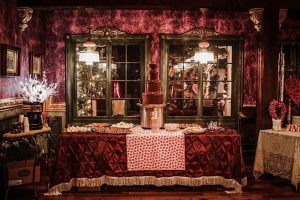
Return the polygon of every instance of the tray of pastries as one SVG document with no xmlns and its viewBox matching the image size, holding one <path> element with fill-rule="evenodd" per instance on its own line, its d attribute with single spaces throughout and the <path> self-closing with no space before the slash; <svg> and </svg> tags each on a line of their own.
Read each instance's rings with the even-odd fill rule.
<svg viewBox="0 0 300 200">
<path fill-rule="evenodd" d="M 207 131 L 212 133 L 219 132 L 224 132 L 225 130 L 225 128 L 221 127 L 215 127 L 213 128 L 207 128 Z"/>
<path fill-rule="evenodd" d="M 101 133 L 116 134 L 127 134 L 132 133 L 130 129 L 129 128 L 125 128 L 111 127 L 103 127 L 98 129 L 97 128 L 96 132 Z"/>
<path fill-rule="evenodd" d="M 212 121 L 208 123 L 207 130 L 209 132 L 213 132 L 211 133 L 216 132 L 224 132 L 225 130 L 225 128 L 220 126 L 219 122 L 214 122 Z"/>
<path fill-rule="evenodd" d="M 98 132 L 102 131 L 103 128 L 108 127 L 111 125 L 107 123 L 90 123 L 92 124 L 88 124 L 84 126 L 89 127 L 94 131 Z"/>
<path fill-rule="evenodd" d="M 125 128 L 129 129 L 134 127 L 134 124 L 130 123 L 122 122 L 118 122 L 120 123 L 114 124 L 110 127 L 117 128 Z"/>
<path fill-rule="evenodd" d="M 189 127 L 191 127 L 200 128 L 201 126 L 201 125 L 193 123 L 182 123 L 180 124 L 179 125 L 180 130 L 181 129 L 185 129 Z"/>
<path fill-rule="evenodd" d="M 204 133 L 206 130 L 207 129 L 200 126 L 195 127 L 197 126 L 192 127 L 194 126 L 191 127 L 188 127 L 184 129 L 184 133 L 188 134 L 197 133 Z"/>
</svg>

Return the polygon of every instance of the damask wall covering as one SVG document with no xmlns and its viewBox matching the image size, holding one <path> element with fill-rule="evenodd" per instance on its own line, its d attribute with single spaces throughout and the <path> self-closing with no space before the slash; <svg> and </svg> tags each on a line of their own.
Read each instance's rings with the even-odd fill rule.
<svg viewBox="0 0 300 200">
<path fill-rule="evenodd" d="M 18 93 L 15 89 L 15 84 L 27 75 L 28 71 L 28 51 L 38 51 L 45 52 L 45 70 L 50 81 L 54 81 L 59 83 L 58 89 L 55 98 L 56 103 L 65 101 L 65 36 L 69 34 L 82 34 L 87 33 L 87 29 L 90 25 L 94 28 L 105 26 L 112 26 L 128 33 L 136 34 L 151 33 L 151 62 L 160 64 L 160 45 L 159 40 L 160 34 L 167 34 L 174 33 L 178 34 L 186 32 L 194 28 L 205 26 L 209 28 L 214 28 L 219 34 L 230 35 L 243 35 L 245 39 L 244 48 L 244 77 L 243 104 L 255 104 L 256 96 L 257 44 L 258 46 L 258 36 L 249 17 L 248 12 L 214 12 L 205 17 L 198 11 L 153 10 L 96 10 L 89 16 L 85 10 L 34 11 L 33 16 L 28 27 L 23 33 L 17 28 L 15 0 L 5 0 L 0 2 L 0 43 L 7 43 L 18 46 L 22 48 L 21 59 L 21 76 L 13 78 L 9 77 L 0 77 L 0 98 L 16 97 Z M 287 20 L 283 26 L 285 31 L 281 33 L 283 40 L 299 38 L 300 34 L 288 34 L 295 31 L 295 27 L 299 27 L 299 21 L 291 21 Z"/>
<path fill-rule="evenodd" d="M 28 51 L 34 51 L 43 52 L 43 34 L 42 21 L 43 19 L 38 11 L 34 11 L 31 21 L 29 23 L 29 27 L 24 31 L 22 33 L 18 26 L 17 21 L 17 17 L 16 0 L 0 0 L 0 43 L 16 46 L 21 48 L 21 75 L 17 77 L 10 77 L 0 76 L 0 99 L 17 97 L 18 93 L 19 93 L 17 87 L 19 82 L 28 75 Z"/>
<path fill-rule="evenodd" d="M 160 34 L 165 33 L 165 34 L 174 33 L 178 34 L 186 32 L 194 28 L 206 26 L 210 28 L 214 28 L 216 32 L 226 35 L 245 35 L 244 56 L 244 103 L 249 104 L 255 103 L 256 93 L 257 43 L 256 34 L 254 28 L 247 12 L 240 12 L 232 13 L 220 12 L 212 13 L 204 17 L 197 11 L 152 10 L 96 10 L 89 16 L 85 10 L 59 10 L 45 13 L 45 19 L 46 29 L 45 33 L 46 43 L 46 52 L 45 61 L 46 71 L 49 77 L 56 80 L 59 84 L 58 88 L 59 92 L 56 97 L 56 101 L 65 101 L 65 35 L 70 34 L 78 34 L 87 33 L 87 29 L 90 25 L 94 28 L 105 26 L 113 26 L 125 32 L 135 34 L 151 33 L 151 62 L 160 64 L 160 45 L 159 40 Z"/>
</svg>

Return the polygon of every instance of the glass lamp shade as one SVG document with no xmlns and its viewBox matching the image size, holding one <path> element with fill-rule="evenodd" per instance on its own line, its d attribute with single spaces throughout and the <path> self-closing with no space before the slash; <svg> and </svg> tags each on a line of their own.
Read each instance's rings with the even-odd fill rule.
<svg viewBox="0 0 300 200">
<path fill-rule="evenodd" d="M 196 51 L 194 56 L 194 60 L 200 62 L 202 64 L 208 64 L 206 63 L 210 62 L 214 61 L 214 56 L 213 52 L 210 52 L 205 49 L 201 49 L 200 51 Z"/>
<path fill-rule="evenodd" d="M 94 62 L 98 62 L 100 61 L 99 56 L 99 52 L 93 50 L 89 48 L 86 49 L 86 50 L 79 52 L 79 62 L 85 62 L 87 66 L 88 65 L 93 65 Z"/>
</svg>

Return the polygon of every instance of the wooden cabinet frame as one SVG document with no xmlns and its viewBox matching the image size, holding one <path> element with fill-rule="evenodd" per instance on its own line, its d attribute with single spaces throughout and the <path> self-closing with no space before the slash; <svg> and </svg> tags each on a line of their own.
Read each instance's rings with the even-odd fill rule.
<svg viewBox="0 0 300 200">
<path fill-rule="evenodd" d="M 76 62 L 76 45 L 84 43 L 88 39 L 89 35 L 67 35 L 66 38 L 66 108 L 67 124 L 76 124 L 96 122 L 110 122 L 127 121 L 134 122 L 138 123 L 140 119 L 136 117 L 127 118 L 125 117 L 110 117 L 112 111 L 110 102 L 110 98 L 106 97 L 106 107 L 108 111 L 106 116 L 101 116 L 79 117 L 77 114 L 77 92 L 75 68 Z M 141 65 L 141 84 L 142 82 L 141 88 L 145 87 L 144 86 L 145 74 L 146 67 L 149 63 L 150 59 L 150 38 L 149 34 L 129 34 L 110 27 L 102 27 L 92 31 L 91 39 L 97 43 L 102 43 L 107 45 L 134 44 L 141 44 L 144 48 L 144 55 L 142 55 L 144 61 Z M 110 72 L 108 69 L 107 74 L 107 88 L 108 96 L 110 97 L 111 80 Z M 107 64 L 110 65 L 112 58 L 108 56 L 107 60 Z M 108 50 L 111 51 L 110 47 Z"/>
<path fill-rule="evenodd" d="M 242 82 L 243 68 L 243 43 L 244 41 L 242 36 L 223 36 L 216 33 L 210 30 L 205 30 L 202 28 L 197 28 L 183 34 L 162 34 L 160 40 L 161 38 L 161 73 L 161 79 L 163 83 L 163 91 L 165 95 L 164 99 L 167 104 L 168 102 L 168 93 L 167 89 L 168 83 L 168 60 L 167 62 L 168 56 L 168 45 L 173 44 L 198 44 L 201 38 L 203 38 L 203 33 L 205 33 L 207 38 L 211 45 L 228 45 L 232 46 L 233 54 L 232 69 L 233 71 L 232 78 L 231 116 L 217 117 L 219 116 L 200 116 L 202 103 L 198 103 L 198 116 L 167 116 L 166 121 L 179 122 L 185 121 L 186 122 L 196 122 L 205 123 L 211 121 L 218 121 L 233 128 L 237 128 L 238 112 L 241 106 L 242 98 L 243 80 Z M 202 69 L 199 74 L 202 78 Z"/>
</svg>

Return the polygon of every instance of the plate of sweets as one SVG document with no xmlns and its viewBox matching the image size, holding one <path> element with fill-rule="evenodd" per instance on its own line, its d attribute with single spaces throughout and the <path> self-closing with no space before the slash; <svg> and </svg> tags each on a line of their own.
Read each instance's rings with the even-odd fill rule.
<svg viewBox="0 0 300 200">
<path fill-rule="evenodd" d="M 193 126 L 185 128 L 184 131 L 185 134 L 201 133 L 204 133 L 206 130 L 206 128 L 204 128 L 199 125 L 198 127 Z"/>
<path fill-rule="evenodd" d="M 123 122 L 119 122 L 119 123 L 114 124 L 110 127 L 115 128 L 125 128 L 129 129 L 134 127 L 134 124 L 130 123 Z"/>
<path fill-rule="evenodd" d="M 193 123 L 182 123 L 180 124 L 179 125 L 180 130 L 181 129 L 185 129 L 189 127 L 193 127 L 197 128 L 201 127 L 201 125 Z"/>
<path fill-rule="evenodd" d="M 84 126 L 89 127 L 96 132 L 100 132 L 104 130 L 102 129 L 105 129 L 105 127 L 107 127 L 111 125 L 107 123 L 90 123 L 92 124 L 88 124 Z"/>
<path fill-rule="evenodd" d="M 132 133 L 130 129 L 126 128 L 122 128 L 110 127 L 100 127 L 102 128 L 98 128 L 96 131 L 97 133 L 104 134 L 127 134 Z"/>
<path fill-rule="evenodd" d="M 133 132 L 128 128 L 111 127 L 110 127 L 107 127 L 106 129 L 106 133 L 113 134 L 129 134 Z"/>
<path fill-rule="evenodd" d="M 66 132 L 71 133 L 78 133 L 89 132 L 93 131 L 91 127 L 81 126 L 69 126 L 68 128 L 67 126 Z"/>
<path fill-rule="evenodd" d="M 210 121 L 207 125 L 207 131 L 211 133 L 224 132 L 225 130 L 225 128 L 220 126 L 219 122 Z"/>
</svg>

